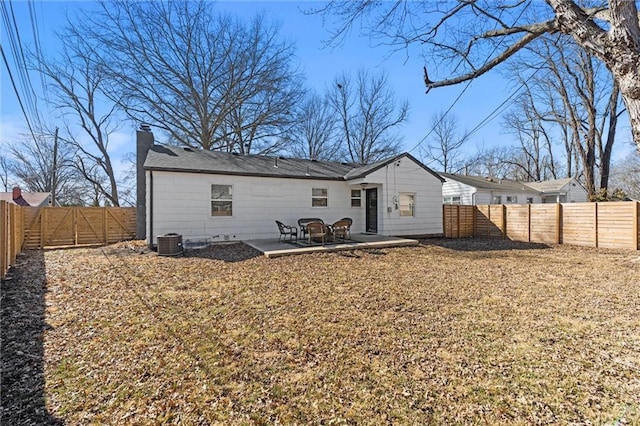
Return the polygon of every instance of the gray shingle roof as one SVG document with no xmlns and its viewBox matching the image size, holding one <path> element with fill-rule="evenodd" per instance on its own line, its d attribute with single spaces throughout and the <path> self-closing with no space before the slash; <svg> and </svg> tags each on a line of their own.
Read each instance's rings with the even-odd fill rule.
<svg viewBox="0 0 640 426">
<path fill-rule="evenodd" d="M 346 163 L 254 155 L 241 156 L 223 152 L 196 150 L 197 149 L 160 145 L 153 145 L 149 152 L 144 163 L 145 170 L 153 170 L 253 176 L 293 178 L 335 180 L 348 180 L 362 177 L 402 157 L 407 156 L 423 167 L 427 171 L 441 179 L 439 175 L 432 171 L 408 154 L 402 154 L 386 160 L 368 165 L 360 166 Z"/>
<path fill-rule="evenodd" d="M 440 173 L 446 180 L 454 180 L 467 185 L 481 189 L 507 191 L 514 191 L 538 194 L 538 190 L 530 187 L 525 183 L 509 179 L 487 178 L 483 177 L 444 173 Z"/>
<path fill-rule="evenodd" d="M 573 178 L 564 178 L 564 179 L 541 181 L 542 182 L 535 182 L 527 183 L 527 185 L 539 191 L 543 192 L 556 192 L 561 190 L 565 186 L 573 180 Z"/>
</svg>

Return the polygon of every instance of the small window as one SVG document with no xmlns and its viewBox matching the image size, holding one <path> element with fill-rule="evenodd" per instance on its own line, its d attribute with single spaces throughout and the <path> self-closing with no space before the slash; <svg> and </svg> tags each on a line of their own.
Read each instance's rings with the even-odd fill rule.
<svg viewBox="0 0 640 426">
<path fill-rule="evenodd" d="M 221 185 L 211 184 L 211 216 L 232 216 L 232 185 Z"/>
<path fill-rule="evenodd" d="M 502 197 L 500 196 L 494 196 L 492 200 L 492 204 L 501 204 L 502 202 Z"/>
<path fill-rule="evenodd" d="M 354 189 L 356 190 L 351 190 L 351 207 L 361 207 L 362 196 L 361 191 L 360 189 Z"/>
<path fill-rule="evenodd" d="M 454 196 L 452 197 L 443 197 L 443 203 L 446 204 L 453 204 L 457 205 L 461 204 L 461 197 L 459 196 Z"/>
<path fill-rule="evenodd" d="M 510 203 L 517 203 L 517 196 L 507 196 L 506 199 L 507 202 Z"/>
<path fill-rule="evenodd" d="M 399 198 L 399 212 L 401 217 L 414 217 L 414 194 L 404 193 L 400 193 Z"/>
<path fill-rule="evenodd" d="M 328 189 L 324 188 L 312 188 L 312 207 L 328 207 Z"/>
<path fill-rule="evenodd" d="M 527 197 L 527 203 L 529 204 L 533 204 L 533 197 Z"/>
</svg>

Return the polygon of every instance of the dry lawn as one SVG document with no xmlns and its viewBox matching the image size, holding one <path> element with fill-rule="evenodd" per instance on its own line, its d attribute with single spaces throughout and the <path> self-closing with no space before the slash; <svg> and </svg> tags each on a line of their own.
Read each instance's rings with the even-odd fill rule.
<svg viewBox="0 0 640 426">
<path fill-rule="evenodd" d="M 49 423 L 61 420 L 69 424 L 479 424 L 640 424 L 640 253 L 559 246 L 548 247 L 479 240 L 426 240 L 421 247 L 306 255 L 267 260 L 242 244 L 218 246 L 187 257 L 163 258 L 145 250 L 141 243 L 121 243 L 101 249 L 61 250 L 29 253 L 18 273 L 33 281 L 37 255 L 46 269 L 41 386 Z M 30 414 L 24 411 L 12 419 L 28 422 Z M 16 413 L 3 403 L 5 419 Z"/>
</svg>

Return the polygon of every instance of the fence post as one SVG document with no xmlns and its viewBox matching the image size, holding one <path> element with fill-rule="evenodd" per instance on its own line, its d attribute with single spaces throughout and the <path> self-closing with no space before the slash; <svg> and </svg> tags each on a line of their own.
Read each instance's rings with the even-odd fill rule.
<svg viewBox="0 0 640 426">
<path fill-rule="evenodd" d="M 108 219 L 107 211 L 107 207 L 104 207 L 102 211 L 102 220 L 104 239 L 104 245 L 108 244 L 108 234 L 107 217 Z"/>
<path fill-rule="evenodd" d="M 528 242 L 531 242 L 531 204 L 528 204 Z"/>
<path fill-rule="evenodd" d="M 446 210 L 446 206 L 444 203 L 442 206 L 442 211 L 443 229 L 443 233 L 445 238 L 447 238 L 447 225 Z"/>
<path fill-rule="evenodd" d="M 502 225 L 501 223 L 502 229 L 502 238 L 505 239 L 507 238 L 507 218 L 506 205 L 502 204 L 501 206 L 502 214 Z"/>
<path fill-rule="evenodd" d="M 460 236 L 460 230 L 461 226 L 460 217 L 460 205 L 456 205 L 456 212 L 457 230 L 457 237 L 459 240 Z"/>
<path fill-rule="evenodd" d="M 555 220 L 556 226 L 556 233 L 555 240 L 556 244 L 561 244 L 562 229 L 561 231 L 561 229 L 563 225 L 562 216 L 562 204 L 557 202 L 556 207 L 556 216 Z"/>
<path fill-rule="evenodd" d="M 640 250 L 640 234 L 639 236 L 640 231 L 639 226 L 640 202 L 636 201 L 634 204 L 633 225 L 633 230 L 634 234 L 633 237 L 636 250 Z"/>
<path fill-rule="evenodd" d="M 8 230 L 9 226 L 7 212 L 7 202 L 3 201 L 0 201 L 0 279 L 4 278 L 5 274 L 8 269 Z"/>
<path fill-rule="evenodd" d="M 598 202 L 594 202 L 594 230 L 595 236 L 594 234 L 595 244 L 595 248 L 598 248 Z"/>
</svg>

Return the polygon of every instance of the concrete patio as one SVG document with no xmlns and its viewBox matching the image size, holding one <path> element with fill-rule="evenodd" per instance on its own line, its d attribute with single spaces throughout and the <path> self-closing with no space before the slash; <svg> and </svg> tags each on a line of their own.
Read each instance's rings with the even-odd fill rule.
<svg viewBox="0 0 640 426">
<path fill-rule="evenodd" d="M 348 242 L 333 242 L 322 244 L 307 246 L 302 246 L 287 242 L 279 242 L 273 239 L 251 240 L 245 240 L 244 243 L 263 253 L 269 258 L 318 252 L 328 252 L 343 251 L 359 249 L 373 249 L 394 247 L 411 246 L 419 245 L 419 240 L 397 237 L 393 237 L 371 234 L 353 234 Z"/>
</svg>

